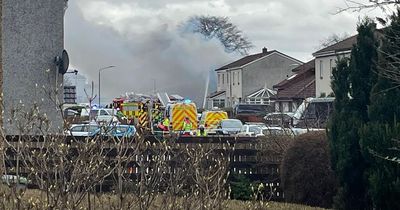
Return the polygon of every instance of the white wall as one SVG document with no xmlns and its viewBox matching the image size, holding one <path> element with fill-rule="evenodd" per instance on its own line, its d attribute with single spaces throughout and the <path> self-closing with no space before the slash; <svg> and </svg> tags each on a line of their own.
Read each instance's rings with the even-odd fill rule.
<svg viewBox="0 0 400 210">
<path fill-rule="evenodd" d="M 327 96 L 333 92 L 331 87 L 332 75 L 332 68 L 336 67 L 336 64 L 338 56 L 341 57 L 345 56 L 346 57 L 350 57 L 350 52 L 346 52 L 346 53 L 331 55 L 332 56 L 318 57 L 315 60 L 315 65 L 316 93 L 316 97 L 318 97 L 322 95 L 320 94 L 324 94 Z M 321 72 L 321 68 L 322 66 L 322 71 Z M 322 61 L 322 65 L 321 64 Z"/>
<path fill-rule="evenodd" d="M 237 70 L 229 71 L 230 78 L 229 82 L 230 88 L 231 91 L 229 96 L 232 97 L 233 100 L 238 101 L 239 101 L 239 98 L 242 98 L 242 82 L 241 77 L 242 79 L 242 73 L 240 68 L 239 70 Z"/>
<path fill-rule="evenodd" d="M 217 91 L 226 91 L 228 89 L 228 85 L 227 81 L 228 77 L 227 76 L 227 72 L 224 70 L 220 71 L 218 71 L 217 74 Z"/>
<path fill-rule="evenodd" d="M 225 71 L 227 70 L 218 71 L 217 74 L 217 91 L 226 91 L 226 106 L 231 106 L 238 102 L 241 97 L 242 99 L 242 69 L 234 69 L 236 70 L 231 70 Z"/>
</svg>

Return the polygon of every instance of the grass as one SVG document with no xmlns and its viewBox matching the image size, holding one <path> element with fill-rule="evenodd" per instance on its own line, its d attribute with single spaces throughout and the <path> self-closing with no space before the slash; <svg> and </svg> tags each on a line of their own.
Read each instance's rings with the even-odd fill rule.
<svg viewBox="0 0 400 210">
<path fill-rule="evenodd" d="M 280 202 L 268 202 L 261 208 L 259 209 L 283 210 L 323 210 L 323 208 L 313 207 L 297 204 L 286 203 Z M 233 210 L 254 209 L 252 208 L 256 204 L 250 204 L 250 202 L 232 200 L 228 202 L 228 209 Z"/>
<path fill-rule="evenodd" d="M 303 205 L 286 203 L 276 202 L 256 202 L 233 200 L 227 200 L 223 202 L 228 210 L 239 210 L 262 209 L 281 210 L 285 209 L 294 210 L 323 210 L 322 208 L 312 207 Z M 43 209 L 45 202 L 46 199 L 44 191 L 34 190 L 28 190 L 21 196 L 21 209 Z M 99 197 L 91 196 L 91 202 L 92 209 L 105 210 L 119 209 L 117 196 L 112 194 L 105 194 L 100 197 L 101 201 L 99 201 Z M 8 209 L 15 209 L 16 207 L 15 203 L 13 203 L 13 196 L 11 195 L 9 190 L 3 188 L 2 192 L 0 195 L 0 199 L 2 202 L 1 208 Z M 162 199 L 158 198 L 154 203 L 152 209 L 162 209 L 160 208 L 166 204 L 162 204 Z M 81 204 L 79 209 L 87 209 L 87 197 Z M 31 204 L 36 203 L 33 205 Z M 33 208 L 31 207 L 36 206 Z"/>
</svg>

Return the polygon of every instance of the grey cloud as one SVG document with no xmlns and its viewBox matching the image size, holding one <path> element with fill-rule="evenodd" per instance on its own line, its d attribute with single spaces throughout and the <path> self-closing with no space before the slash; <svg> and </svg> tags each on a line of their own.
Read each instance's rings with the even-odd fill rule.
<svg viewBox="0 0 400 210">
<path fill-rule="evenodd" d="M 203 38 L 194 34 L 181 34 L 176 30 L 176 26 L 165 23 L 161 23 L 158 27 L 146 32 L 127 30 L 122 34 L 117 32 L 111 26 L 100 25 L 89 22 L 84 19 L 80 9 L 76 4 L 70 3 L 66 18 L 66 46 L 70 53 L 71 63 L 97 84 L 97 74 L 100 67 L 111 65 L 117 65 L 115 69 L 102 72 L 102 99 L 110 100 L 126 92 L 138 92 L 151 93 L 153 89 L 153 81 L 156 81 L 157 89 L 183 95 L 200 102 L 204 91 L 205 81 L 209 71 L 233 59 L 235 55 L 228 55 L 217 41 L 205 42 Z"/>
<path fill-rule="evenodd" d="M 176 26 L 191 15 L 209 15 L 228 16 L 250 39 L 256 47 L 251 52 L 259 52 L 263 46 L 281 51 L 304 61 L 311 59 L 311 53 L 315 51 L 321 40 L 333 33 L 343 33 L 354 34 L 358 16 L 363 17 L 364 13 L 344 13 L 337 15 L 333 15 L 337 8 L 343 5 L 342 1 L 322 0 L 305 0 L 301 1 L 285 0 L 212 0 L 208 1 L 198 0 L 102 0 L 78 0 L 70 1 L 65 20 L 65 44 L 70 53 L 71 63 L 97 83 L 97 69 L 103 66 L 116 65 L 115 69 L 104 73 L 102 77 L 102 95 L 109 100 L 118 95 L 127 92 L 152 92 L 154 78 L 157 83 L 157 89 L 176 93 L 199 100 L 203 95 L 205 79 L 207 72 L 240 57 L 234 54 L 227 54 L 218 42 L 214 40 L 205 42 L 200 35 L 182 34 L 177 31 Z M 121 9 L 126 9 L 123 14 L 106 14 L 101 10 L 91 11 L 89 5 L 105 3 Z M 378 11 L 369 15 L 381 14 Z"/>
</svg>

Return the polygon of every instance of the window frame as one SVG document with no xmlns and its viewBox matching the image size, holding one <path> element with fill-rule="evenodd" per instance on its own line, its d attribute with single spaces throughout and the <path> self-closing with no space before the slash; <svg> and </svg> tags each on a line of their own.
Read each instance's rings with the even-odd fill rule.
<svg viewBox="0 0 400 210">
<path fill-rule="evenodd" d="M 320 60 L 319 69 L 320 75 L 320 79 L 323 79 L 323 60 Z"/>
</svg>

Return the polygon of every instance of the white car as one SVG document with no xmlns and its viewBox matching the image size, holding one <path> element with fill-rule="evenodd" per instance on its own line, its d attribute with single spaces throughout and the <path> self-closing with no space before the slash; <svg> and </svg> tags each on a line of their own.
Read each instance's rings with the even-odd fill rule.
<svg viewBox="0 0 400 210">
<path fill-rule="evenodd" d="M 237 119 L 224 119 L 220 121 L 217 126 L 217 129 L 214 129 L 217 135 L 235 135 L 240 132 L 243 125 L 241 121 Z"/>
<path fill-rule="evenodd" d="M 91 122 L 94 121 L 100 123 L 107 123 L 107 124 L 111 123 L 115 123 L 119 122 L 119 121 L 116 115 L 118 110 L 114 109 L 98 108 L 100 109 L 91 109 L 89 115 L 89 119 Z"/>
<path fill-rule="evenodd" d="M 283 136 L 293 136 L 297 134 L 291 129 L 293 128 L 285 128 L 278 126 L 264 126 L 262 128 L 264 135 L 269 136 L 276 136 L 274 135 Z"/>
<path fill-rule="evenodd" d="M 85 137 L 92 136 L 96 131 L 100 129 L 100 126 L 96 124 L 73 124 L 70 129 L 66 131 L 66 134 L 71 136 L 80 137 Z"/>
<path fill-rule="evenodd" d="M 244 124 L 240 132 L 240 133 L 237 134 L 237 136 L 249 136 L 256 137 L 265 136 L 263 132 L 262 127 L 259 125 L 251 125 L 246 124 L 245 126 Z"/>
</svg>

